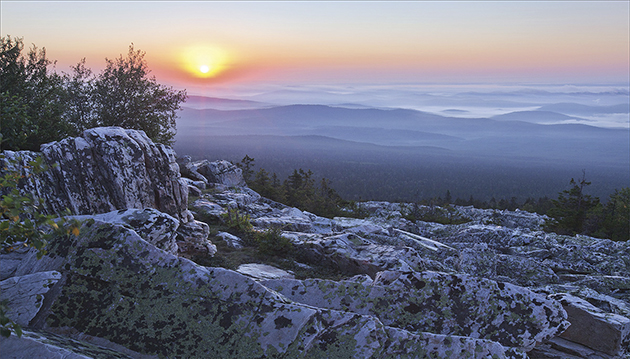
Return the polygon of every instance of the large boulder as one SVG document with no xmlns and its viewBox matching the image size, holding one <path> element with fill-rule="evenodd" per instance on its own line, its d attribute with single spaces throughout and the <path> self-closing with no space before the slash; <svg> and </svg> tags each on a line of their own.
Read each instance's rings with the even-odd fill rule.
<svg viewBox="0 0 630 359">
<path fill-rule="evenodd" d="M 106 213 L 94 215 L 87 215 L 71 216 L 79 221 L 91 219 L 114 224 L 120 224 L 131 228 L 143 239 L 161 249 L 173 254 L 177 253 L 178 249 L 176 241 L 177 230 L 180 225 L 179 221 L 173 217 L 167 214 L 151 208 L 144 209 L 131 209 L 114 211 Z"/>
<path fill-rule="evenodd" d="M 229 187 L 242 187 L 246 185 L 245 181 L 242 174 L 242 170 L 230 162 L 224 160 L 214 161 L 202 160 L 193 164 L 192 167 L 200 174 L 207 179 L 208 182 L 220 184 Z"/>
<path fill-rule="evenodd" d="M 559 300 L 568 314 L 568 319 L 571 323 L 570 327 L 559 336 L 568 340 L 611 355 L 620 357 L 625 354 L 630 354 L 630 319 L 620 315 L 605 312 L 584 300 L 569 294 L 560 293 L 552 295 L 555 299 Z"/>
<path fill-rule="evenodd" d="M 104 213 L 116 210 L 134 208 L 154 208 L 184 222 L 188 220 L 187 212 L 188 186 L 180 177 L 179 167 L 172 149 L 161 144 L 153 143 L 143 131 L 129 130 L 118 127 L 104 127 L 85 130 L 81 137 L 67 138 L 63 140 L 42 145 L 40 153 L 28 151 L 4 151 L 5 158 L 1 167 L 19 171 L 26 178 L 21 184 L 21 189 L 44 199 L 49 212 L 58 213 L 67 209 L 73 214 L 85 214 Z M 31 176 L 29 162 L 40 156 L 48 166 L 48 170 L 38 176 Z"/>
</svg>

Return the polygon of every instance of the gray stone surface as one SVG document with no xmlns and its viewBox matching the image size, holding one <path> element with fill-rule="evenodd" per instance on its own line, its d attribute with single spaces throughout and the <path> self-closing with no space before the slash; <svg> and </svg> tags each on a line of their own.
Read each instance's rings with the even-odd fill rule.
<svg viewBox="0 0 630 359">
<path fill-rule="evenodd" d="M 206 178 L 208 182 L 221 184 L 230 187 L 242 187 L 246 185 L 242 175 L 242 170 L 233 164 L 224 160 L 214 161 L 203 160 L 193 163 L 193 167 L 199 173 Z"/>
<path fill-rule="evenodd" d="M 571 323 L 570 327 L 559 336 L 568 340 L 608 354 L 614 356 L 621 356 L 625 354 L 630 354 L 630 319 L 617 314 L 607 313 L 596 307 L 584 300 L 569 294 L 555 294 L 551 297 L 560 301 L 568 315 L 568 319 Z"/>
<path fill-rule="evenodd" d="M 135 209 L 121 210 L 95 215 L 83 215 L 70 217 L 81 221 L 85 220 L 92 219 L 115 224 L 121 224 L 131 228 L 146 241 L 172 254 L 176 254 L 178 249 L 176 242 L 176 232 L 180 225 L 179 221 L 173 217 L 167 214 L 151 208 L 144 209 Z"/>
<path fill-rule="evenodd" d="M 7 301 L 8 309 L 6 316 L 14 322 L 22 326 L 28 326 L 30 322 L 35 316 L 43 305 L 44 294 L 48 292 L 52 286 L 61 279 L 61 274 L 56 271 L 49 271 L 30 274 L 22 276 L 13 277 L 0 281 L 0 301 Z"/>
<path fill-rule="evenodd" d="M 389 358 L 397 352 L 405 357 L 427 358 L 440 352 L 455 359 L 468 350 L 468 357 L 524 358 L 524 354 L 494 342 L 432 334 L 414 334 L 402 329 L 386 327 L 375 317 L 314 307 L 292 302 L 241 274 L 220 268 L 206 268 L 158 249 L 142 239 L 132 230 L 123 226 L 97 221 L 84 222 L 78 238 L 66 236 L 51 241 L 49 253 L 41 260 L 44 266 L 55 266 L 62 275 L 63 285 L 47 293 L 45 305 L 31 325 L 44 329 L 73 328 L 87 335 L 101 338 L 143 354 L 165 357 L 269 357 Z M 38 267 L 30 267 L 29 271 L 37 271 Z M 36 256 L 32 251 L 26 256 Z"/>
<path fill-rule="evenodd" d="M 49 169 L 38 177 L 32 176 L 26 180 L 22 189 L 44 199 L 50 212 L 59 213 L 67 208 L 74 214 L 106 213 L 114 210 L 134 208 L 154 208 L 171 215 L 180 220 L 186 220 L 182 213 L 187 210 L 188 186 L 181 178 L 174 152 L 169 147 L 154 143 L 141 131 L 123 129 L 119 127 L 103 127 L 85 130 L 81 137 L 69 138 L 41 146 L 41 153 L 26 151 L 4 151 L 7 160 L 2 160 L 0 168 L 17 169 L 21 174 L 28 176 L 30 172 L 28 163 L 38 156 L 42 156 Z M 9 160 L 16 160 L 18 164 L 11 164 Z"/>
<path fill-rule="evenodd" d="M 25 330 L 22 336 L 19 338 L 13 335 L 8 338 L 0 337 L 0 357 L 3 359 L 130 359 L 135 358 L 113 350 L 97 346 L 84 342 L 68 338 L 69 337 L 33 330 Z"/>
<path fill-rule="evenodd" d="M 277 279 L 284 278 L 289 278 L 291 279 L 295 277 L 288 272 L 278 268 L 268 265 L 256 263 L 241 264 L 236 271 L 240 273 L 259 280 Z"/>
<path fill-rule="evenodd" d="M 281 279 L 263 281 L 262 284 L 295 301 L 316 307 L 347 311 L 375 316 L 386 325 L 415 332 L 424 332 L 492 340 L 508 347 L 517 347 L 526 351 L 532 349 L 536 343 L 549 339 L 565 330 L 568 325 L 565 312 L 557 302 L 523 288 L 509 284 L 477 279 L 462 275 L 455 275 L 433 272 L 405 272 L 390 271 L 378 273 L 374 282 L 343 281 L 339 282 L 316 279 L 299 280 Z"/>
</svg>

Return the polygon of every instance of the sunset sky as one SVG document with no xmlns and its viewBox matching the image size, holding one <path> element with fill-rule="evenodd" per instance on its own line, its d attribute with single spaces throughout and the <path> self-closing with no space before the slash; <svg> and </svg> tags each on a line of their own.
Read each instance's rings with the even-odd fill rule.
<svg viewBox="0 0 630 359">
<path fill-rule="evenodd" d="M 25 44 L 45 47 L 49 58 L 58 60 L 57 69 L 64 71 L 84 57 L 89 67 L 98 72 L 104 65 L 104 59 L 126 54 L 130 44 L 146 52 L 149 66 L 159 81 L 178 87 L 195 87 L 263 82 L 288 84 L 383 83 L 503 83 L 518 82 L 541 83 L 604 83 L 627 84 L 629 80 L 629 1 L 449 2 L 445 1 L 393 2 L 329 1 L 279 2 L 134 1 L 2 1 L 1 5 L 1 35 L 24 38 Z"/>
</svg>

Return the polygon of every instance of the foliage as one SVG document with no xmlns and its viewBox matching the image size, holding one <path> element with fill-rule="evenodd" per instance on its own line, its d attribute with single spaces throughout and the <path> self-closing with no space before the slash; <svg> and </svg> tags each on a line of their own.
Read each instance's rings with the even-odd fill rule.
<svg viewBox="0 0 630 359">
<path fill-rule="evenodd" d="M 560 192 L 557 200 L 552 200 L 553 206 L 548 213 L 555 220 L 546 225 L 548 229 L 560 234 L 567 234 L 571 235 L 578 234 L 586 234 L 590 232 L 586 226 L 587 220 L 592 219 L 595 211 L 599 205 L 599 199 L 586 194 L 584 192 L 585 187 L 591 184 L 585 180 L 584 174 L 583 177 L 578 183 L 572 178 L 570 182 L 572 188 Z"/>
<path fill-rule="evenodd" d="M 22 39 L 7 36 L 0 39 L 0 97 L 0 131 L 4 137 L 0 149 L 20 149 L 39 150 L 40 144 L 60 139 L 73 134 L 73 126 L 62 118 L 65 108 L 65 96 L 63 88 L 63 77 L 54 72 L 49 71 L 47 67 L 54 66 L 55 62 L 47 59 L 45 49 L 38 50 L 34 45 L 26 55 L 22 55 L 23 45 Z"/>
<path fill-rule="evenodd" d="M 331 218 L 345 214 L 343 207 L 349 203 L 344 201 L 331 186 L 330 180 L 323 178 L 319 181 L 319 185 L 316 184 L 312 171 L 305 171 L 302 169 L 296 169 L 282 183 L 274 172 L 271 176 L 266 170 L 261 168 L 255 175 L 254 179 L 250 178 L 253 173 L 254 159 L 246 155 L 238 165 L 243 169 L 243 174 L 248 186 L 264 197 L 325 217 Z"/>
<path fill-rule="evenodd" d="M 413 222 L 418 221 L 431 222 L 443 224 L 460 224 L 469 222 L 471 220 L 461 216 L 455 208 L 449 205 L 444 207 L 430 206 L 420 206 L 416 203 L 413 203 L 403 214 L 404 218 Z"/>
<path fill-rule="evenodd" d="M 620 190 L 616 190 L 610 197 L 605 206 L 599 207 L 601 210 L 598 217 L 598 228 L 594 231 L 593 235 L 597 237 L 608 238 L 617 241 L 626 241 L 630 240 L 630 187 L 625 187 Z"/>
<path fill-rule="evenodd" d="M 0 131 L 3 136 L 2 149 L 38 151 L 41 144 L 77 135 L 86 129 L 98 126 L 119 126 L 127 128 L 142 130 L 154 141 L 171 145 L 175 134 L 176 116 L 182 102 L 186 100 L 186 92 L 159 85 L 154 77 L 149 77 L 150 71 L 144 58 L 145 53 L 135 49 L 132 44 L 126 57 L 121 56 L 113 60 L 106 59 L 106 68 L 96 76 L 85 64 L 85 58 L 72 68 L 72 74 L 59 74 L 54 71 L 55 62 L 46 58 L 46 51 L 33 46 L 26 55 L 21 54 L 24 48 L 22 39 L 8 36 L 0 39 L 0 68 L 2 75 L 0 79 Z"/>
<path fill-rule="evenodd" d="M 236 164 L 238 167 L 242 169 L 242 174 L 245 181 L 247 182 L 251 181 L 251 177 L 253 174 L 253 170 L 252 168 L 254 164 L 255 159 L 250 157 L 246 154 L 245 156 L 240 162 Z"/>
<path fill-rule="evenodd" d="M 46 252 L 45 247 L 49 239 L 62 231 L 79 235 L 79 225 L 77 221 L 72 221 L 65 227 L 66 219 L 62 217 L 56 220 L 56 215 L 44 215 L 43 202 L 40 198 L 36 198 L 29 194 L 21 194 L 18 188 L 18 183 L 25 178 L 17 170 L 11 170 L 7 167 L 2 169 L 3 175 L 0 179 L 0 192 L 2 196 L 0 200 L 0 247 L 3 252 L 9 252 L 21 247 L 34 247 L 37 251 L 37 258 L 40 259 Z M 7 337 L 13 332 L 20 336 L 21 328 L 6 317 L 7 308 L 6 303 L 0 303 L 0 335 Z M 41 158 L 41 156 L 29 163 L 31 173 L 36 176 L 47 169 Z"/>
<path fill-rule="evenodd" d="M 224 222 L 229 228 L 234 230 L 241 234 L 248 234 L 252 231 L 253 227 L 250 221 L 250 215 L 241 213 L 235 208 L 230 208 L 227 213 L 224 214 L 223 217 Z"/>
<path fill-rule="evenodd" d="M 180 108 L 179 104 L 187 99 L 185 91 L 176 91 L 158 84 L 154 77 L 148 77 L 150 71 L 144 58 L 145 53 L 135 49 L 131 44 L 126 59 L 121 56 L 113 60 L 106 59 L 106 67 L 96 79 L 94 83 L 93 102 L 95 107 L 96 121 L 99 126 L 118 126 L 135 129 L 144 130 L 148 137 L 157 142 L 171 144 L 175 135 L 176 119 L 176 113 Z"/>
<path fill-rule="evenodd" d="M 261 232 L 256 233 L 256 240 L 259 252 L 266 255 L 276 255 L 285 257 L 289 255 L 293 249 L 293 244 L 290 239 L 282 236 L 282 230 L 277 227 L 273 227 Z"/>
</svg>

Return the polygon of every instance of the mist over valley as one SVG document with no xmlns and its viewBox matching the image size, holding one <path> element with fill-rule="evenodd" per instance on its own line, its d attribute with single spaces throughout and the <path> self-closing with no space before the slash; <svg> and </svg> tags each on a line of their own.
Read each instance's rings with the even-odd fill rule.
<svg viewBox="0 0 630 359">
<path fill-rule="evenodd" d="M 330 178 L 335 189 L 347 199 L 402 200 L 410 201 L 441 196 L 449 189 L 454 198 L 502 198 L 553 197 L 568 186 L 569 179 L 581 177 L 583 170 L 591 183 L 590 192 L 604 200 L 617 188 L 625 187 L 630 183 L 629 94 L 623 87 L 491 88 L 448 87 L 422 88 L 412 86 L 334 87 L 303 86 L 244 93 L 238 98 L 225 99 L 218 97 L 194 96 L 186 103 L 178 121 L 175 148 L 178 152 L 198 158 L 239 160 L 246 155 L 255 158 L 256 168 L 263 168 L 284 178 L 295 168 L 311 169 L 316 176 Z"/>
</svg>

